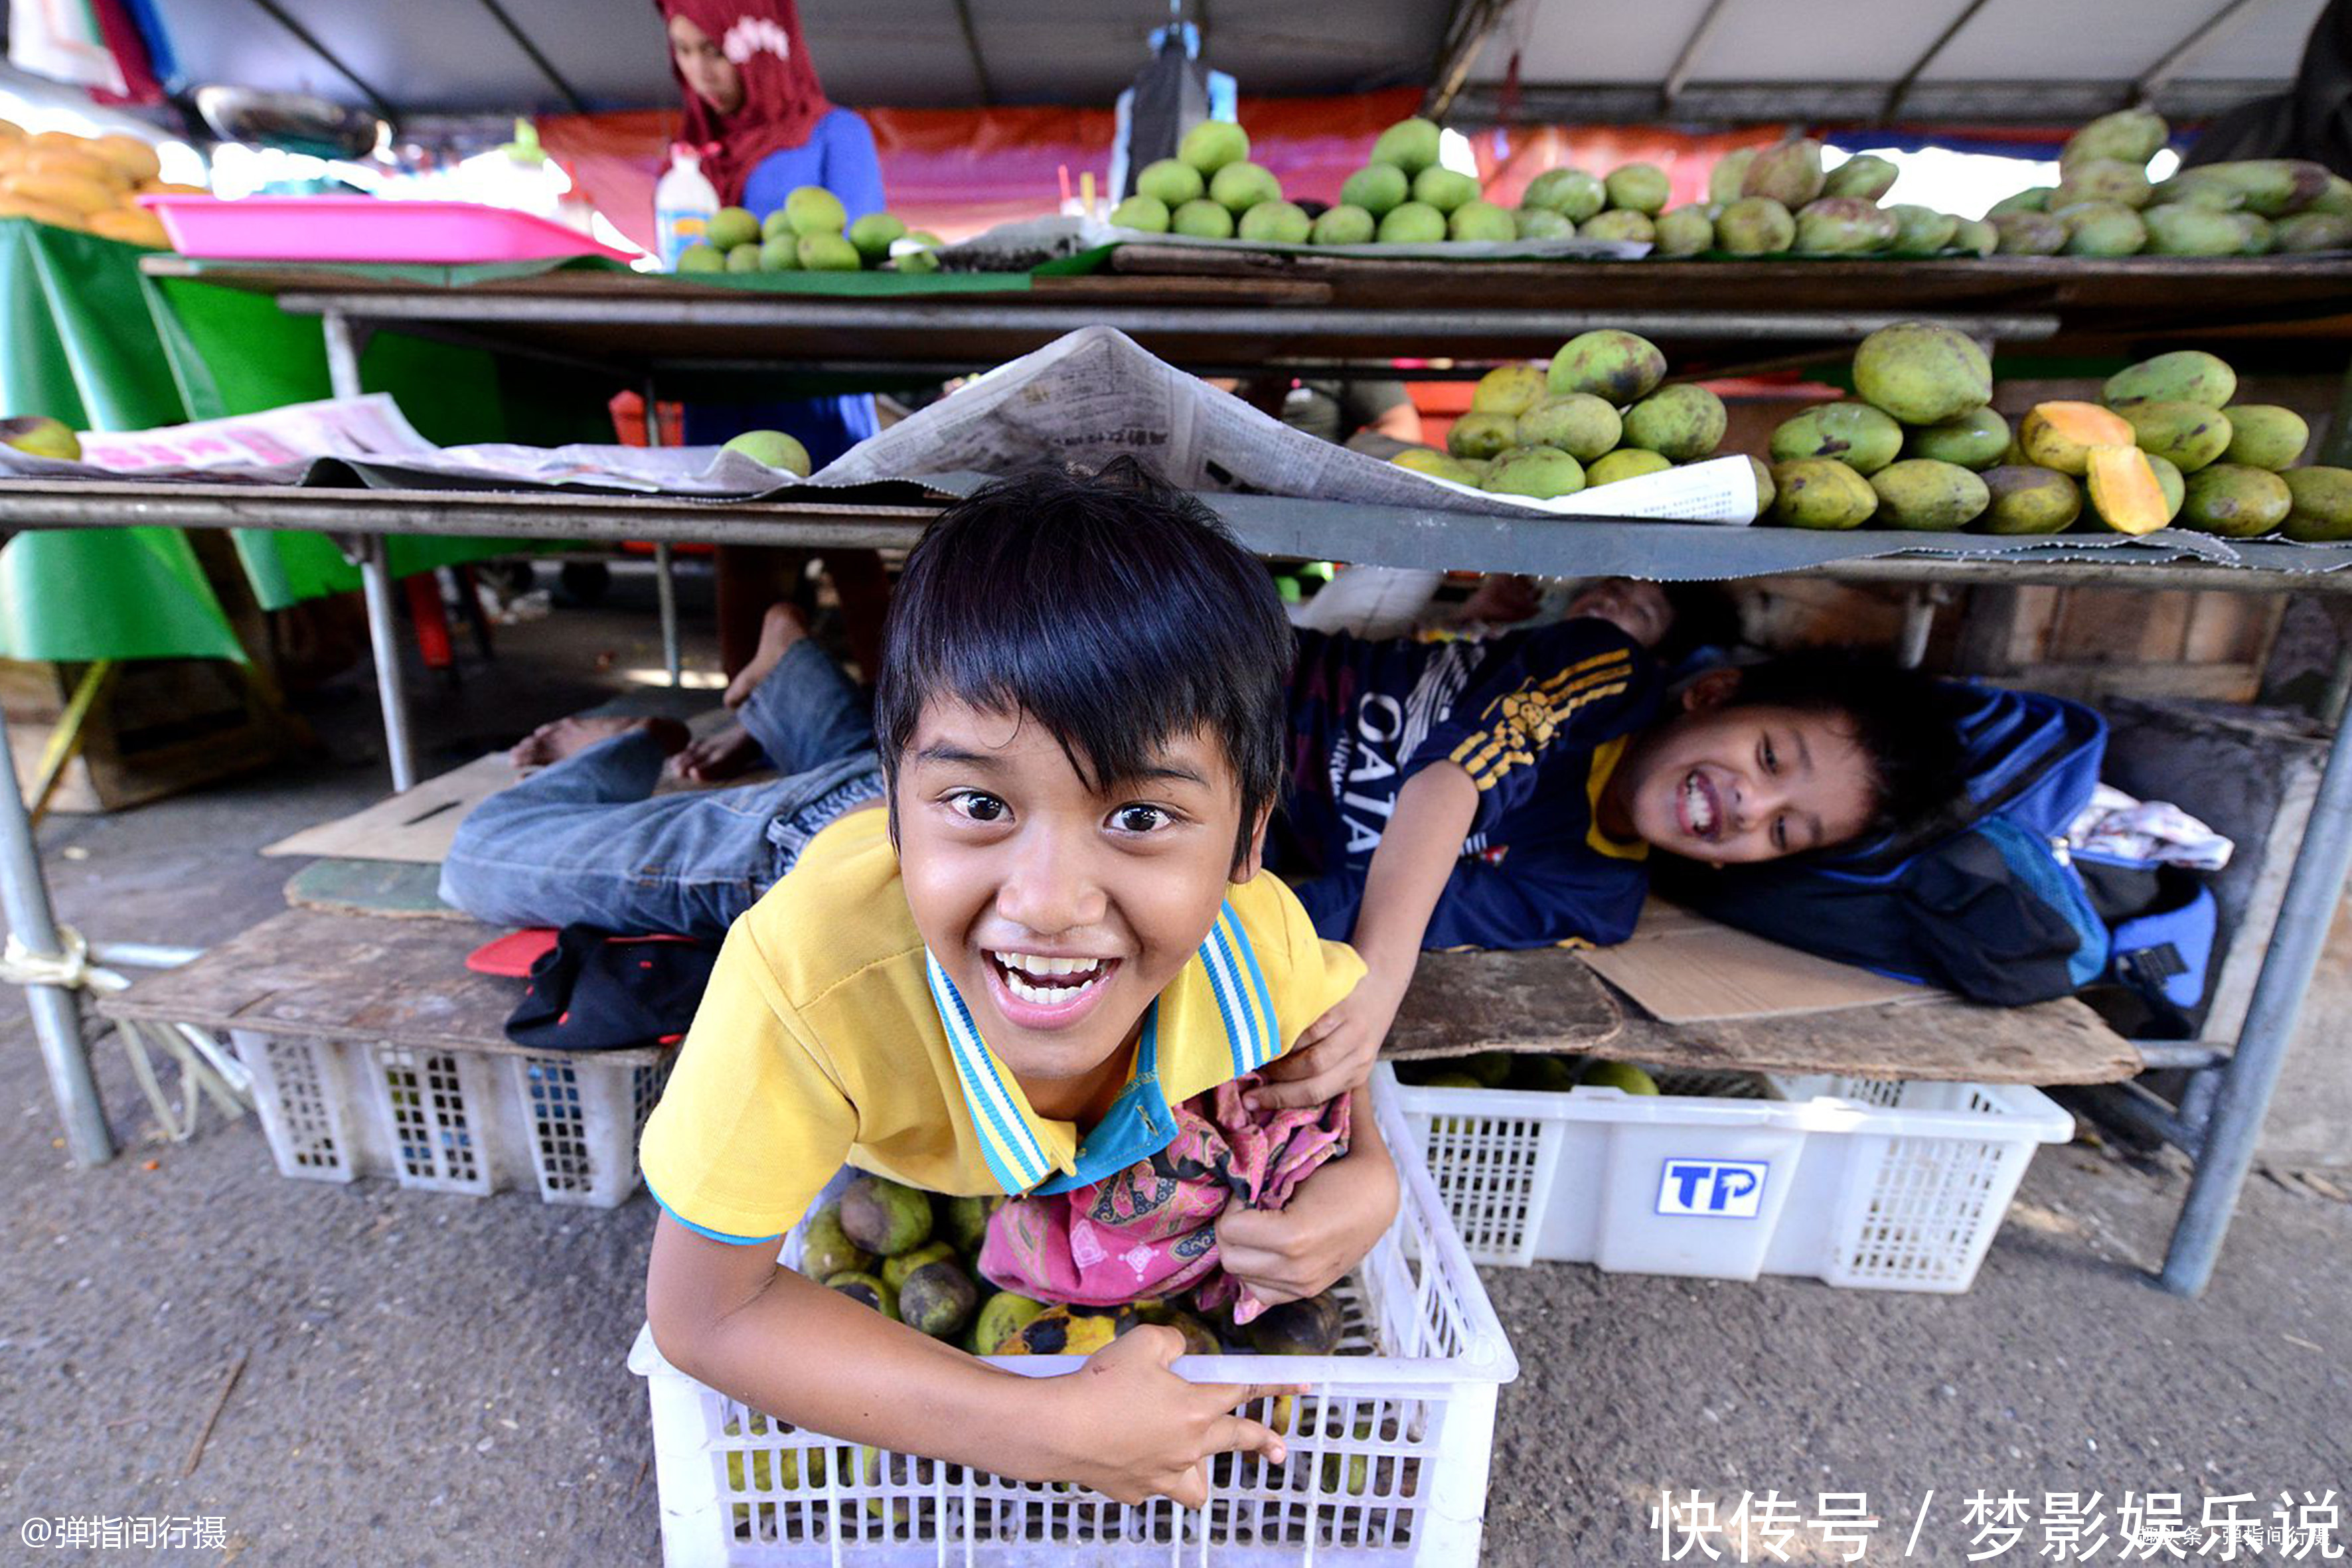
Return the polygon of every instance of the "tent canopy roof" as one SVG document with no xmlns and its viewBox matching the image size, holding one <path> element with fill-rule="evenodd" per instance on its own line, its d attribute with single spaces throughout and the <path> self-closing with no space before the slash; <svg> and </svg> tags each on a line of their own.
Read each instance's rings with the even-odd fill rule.
<svg viewBox="0 0 2352 1568">
<path fill-rule="evenodd" d="M 1514 58 L 1520 113 L 1549 120 L 1874 119 L 1894 105 L 1909 119 L 2058 121 L 2147 97 L 2174 112 L 2203 113 L 2287 82 L 2325 0 L 1360 0 L 1349 5 L 1236 5 L 1230 0 L 1188 0 L 1185 15 L 1203 24 L 1206 58 L 1255 94 L 1316 94 L 1427 83 L 1474 120 L 1505 109 Z M 340 0 L 156 0 L 185 79 L 307 92 L 396 115 L 649 107 L 674 100 L 658 19 L 649 0 L 407 0 L 365 7 Z M 1024 102 L 1106 103 L 1144 64 L 1144 36 L 1169 16 L 1161 0 L 802 0 L 803 22 L 829 92 L 842 103 L 922 107 Z"/>
</svg>

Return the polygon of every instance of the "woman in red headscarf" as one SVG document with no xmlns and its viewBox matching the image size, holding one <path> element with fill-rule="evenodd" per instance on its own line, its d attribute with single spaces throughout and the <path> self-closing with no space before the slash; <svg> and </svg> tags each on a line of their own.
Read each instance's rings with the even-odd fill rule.
<svg viewBox="0 0 2352 1568">
<path fill-rule="evenodd" d="M 707 150 L 702 166 L 724 204 L 740 205 L 761 216 L 782 205 L 792 189 L 805 185 L 823 186 L 841 200 L 850 220 L 883 209 L 883 186 L 872 134 L 860 116 L 829 103 L 807 52 L 793 0 L 656 0 L 666 24 L 674 70 L 685 96 L 684 141 Z"/>
<path fill-rule="evenodd" d="M 702 150 L 702 168 L 724 204 L 742 206 L 764 219 L 801 186 L 822 186 L 840 200 L 849 221 L 885 208 L 883 186 L 873 135 L 861 117 L 827 100 L 804 42 L 794 0 L 655 0 L 665 22 L 673 70 L 684 94 L 683 141 Z M 757 404 L 687 404 L 683 435 L 688 445 L 716 445 L 751 429 L 780 429 L 798 437 L 819 469 L 877 429 L 872 397 L 856 394 Z M 719 587 L 722 660 L 730 673 L 751 659 L 765 607 L 803 557 L 771 550 L 722 549 Z M 835 552 L 827 563 L 844 607 L 850 639 L 869 678 L 877 658 L 884 581 L 878 557 L 868 552 Z"/>
</svg>

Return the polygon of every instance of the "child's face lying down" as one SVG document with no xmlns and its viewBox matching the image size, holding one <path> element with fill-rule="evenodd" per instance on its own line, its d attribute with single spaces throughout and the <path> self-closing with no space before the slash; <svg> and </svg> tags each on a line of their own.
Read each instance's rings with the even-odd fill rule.
<svg viewBox="0 0 2352 1568">
<path fill-rule="evenodd" d="M 1568 617 L 1592 616 L 1617 626 L 1643 647 L 1655 649 L 1673 625 L 1675 611 L 1664 590 L 1657 584 L 1622 577 L 1603 579 L 1582 590 L 1568 605 L 1565 613 Z"/>
<path fill-rule="evenodd" d="M 1721 694 L 1695 686 L 1692 708 L 1641 737 L 1621 763 L 1603 797 L 1603 825 L 1625 829 L 1660 850 L 1716 865 L 1763 861 L 1840 843 L 1860 836 L 1869 825 L 1874 805 L 1873 769 L 1843 715 L 1771 706 L 1716 707 Z"/>
<path fill-rule="evenodd" d="M 902 882 L 919 931 L 972 1010 L 982 1038 L 1021 1081 L 1041 1113 L 1068 1117 L 1076 1107 L 1054 1103 L 1074 1092 L 1082 1101 L 1136 1030 L 1143 1012 L 1209 935 L 1231 874 L 1245 879 L 1256 865 L 1232 866 L 1241 812 L 1237 784 L 1219 742 L 1203 733 L 1163 745 L 1147 777 L 1105 784 L 1083 779 L 1058 741 L 1035 721 L 936 700 L 925 709 L 898 774 L 897 803 Z"/>
</svg>

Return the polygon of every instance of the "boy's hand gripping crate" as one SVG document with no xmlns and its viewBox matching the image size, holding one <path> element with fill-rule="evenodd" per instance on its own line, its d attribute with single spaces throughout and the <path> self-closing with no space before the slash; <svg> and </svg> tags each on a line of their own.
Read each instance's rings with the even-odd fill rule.
<svg viewBox="0 0 2352 1568">
<path fill-rule="evenodd" d="M 2021 1085 L 1662 1071 L 1660 1097 L 1588 1086 L 1558 1092 L 1402 1085 L 1400 1101 L 1453 1220 L 1476 1262 L 1524 1266 L 1538 1259 L 1591 1262 L 1607 1270 L 1752 1279 L 1761 1273 L 1805 1275 L 1849 1288 L 1955 1292 L 1968 1290 L 2037 1145 L 2071 1138 L 2073 1117 L 2037 1089 Z"/>
<path fill-rule="evenodd" d="M 726 1564 L 1474 1564 L 1478 1554 L 1498 1386 L 1517 1377 L 1517 1361 L 1404 1125 L 1392 1079 L 1383 1068 L 1374 1082 L 1373 1106 L 1397 1166 L 1401 1202 L 1396 1224 L 1339 1289 L 1348 1317 L 1341 1353 L 1328 1357 L 1181 1357 L 1176 1370 L 1197 1382 L 1305 1384 L 1308 1396 L 1253 1405 L 1246 1413 L 1284 1431 L 1289 1452 L 1285 1466 L 1228 1454 L 1210 1463 L 1211 1502 L 1196 1512 L 1160 1499 L 1132 1508 L 1075 1486 L 1012 1481 L 965 1467 L 835 1441 L 758 1414 L 673 1369 L 642 1331 L 627 1364 L 648 1381 L 666 1563 L 673 1568 Z M 992 1357 L 992 1364 L 1030 1376 L 1075 1372 L 1083 1357 Z M 787 1266 L 799 1258 L 798 1228 L 782 1249 Z"/>
</svg>

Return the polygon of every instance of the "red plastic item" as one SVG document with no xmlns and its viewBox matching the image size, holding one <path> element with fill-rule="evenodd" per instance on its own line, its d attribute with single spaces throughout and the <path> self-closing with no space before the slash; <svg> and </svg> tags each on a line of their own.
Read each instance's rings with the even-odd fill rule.
<svg viewBox="0 0 2352 1568">
<path fill-rule="evenodd" d="M 465 961 L 466 968 L 476 973 L 506 978 L 527 978 L 538 959 L 555 947 L 558 934 L 552 928 L 528 928 L 502 934 L 475 950 Z"/>
</svg>

